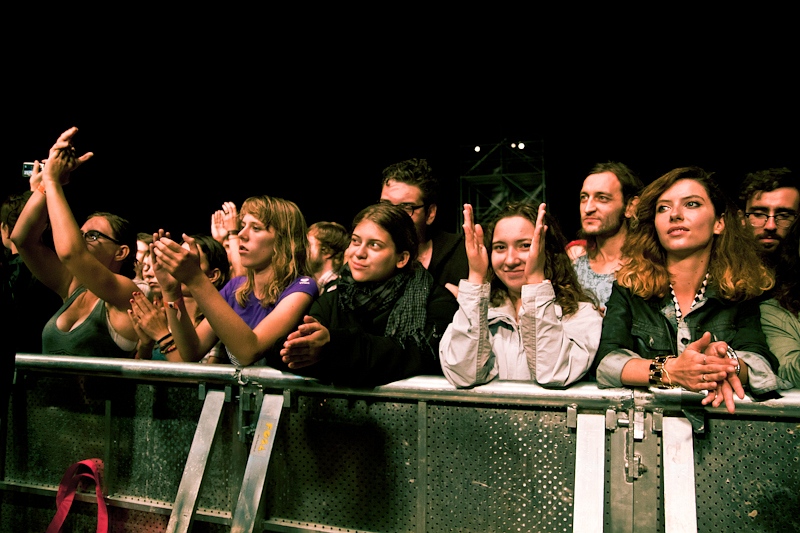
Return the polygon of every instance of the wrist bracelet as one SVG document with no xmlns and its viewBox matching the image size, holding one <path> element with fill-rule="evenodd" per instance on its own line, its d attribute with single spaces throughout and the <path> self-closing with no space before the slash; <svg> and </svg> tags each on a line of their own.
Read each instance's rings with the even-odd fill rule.
<svg viewBox="0 0 800 533">
<path fill-rule="evenodd" d="M 738 356 L 734 350 L 729 346 L 727 348 L 727 357 L 735 362 L 735 372 L 737 376 L 739 376 L 741 368 Z"/>
<path fill-rule="evenodd" d="M 234 236 L 238 236 L 239 230 L 229 230 L 228 229 L 227 234 L 229 237 Z"/>
<path fill-rule="evenodd" d="M 180 297 L 174 301 L 170 301 L 166 302 L 166 306 L 171 309 L 178 309 L 178 304 L 183 301 L 183 297 Z"/>
<path fill-rule="evenodd" d="M 172 334 L 173 333 L 169 332 L 161 338 L 156 341 L 159 344 L 171 336 Z"/>
<path fill-rule="evenodd" d="M 669 375 L 665 367 L 667 361 L 671 358 L 675 358 L 675 355 L 661 355 L 656 357 L 650 364 L 649 373 L 649 385 L 663 389 L 676 388 L 677 386 L 673 384 Z M 669 384 L 664 382 L 664 376 L 669 380 Z"/>
<path fill-rule="evenodd" d="M 36 190 L 44 195 L 46 195 L 46 190 L 43 184 L 44 183 L 40 183 L 37 188 Z"/>
</svg>

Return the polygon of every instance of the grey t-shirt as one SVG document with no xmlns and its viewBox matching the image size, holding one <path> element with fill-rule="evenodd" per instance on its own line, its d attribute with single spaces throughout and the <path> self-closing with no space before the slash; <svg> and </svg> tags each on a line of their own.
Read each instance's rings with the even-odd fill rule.
<svg viewBox="0 0 800 533">
<path fill-rule="evenodd" d="M 593 271 L 589 262 L 588 255 L 582 255 L 573 261 L 577 276 L 584 290 L 592 291 L 597 298 L 600 306 L 604 309 L 611 293 L 613 281 L 615 280 L 615 273 L 605 274 L 599 274 Z"/>
</svg>

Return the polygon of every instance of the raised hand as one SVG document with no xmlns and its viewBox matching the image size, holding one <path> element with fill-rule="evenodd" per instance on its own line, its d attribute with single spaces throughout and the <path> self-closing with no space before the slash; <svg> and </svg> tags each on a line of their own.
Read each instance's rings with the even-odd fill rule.
<svg viewBox="0 0 800 533">
<path fill-rule="evenodd" d="M 183 233 L 183 239 L 188 245 L 188 249 L 183 247 L 165 234 L 157 239 L 155 235 L 153 244 L 151 248 L 155 255 L 158 265 L 178 281 L 182 283 L 189 283 L 194 276 L 204 276 L 200 266 L 200 259 L 196 244 L 193 238 Z M 162 285 L 162 290 L 167 293 L 162 282 L 157 269 L 156 270 L 157 278 Z"/>
<path fill-rule="evenodd" d="M 234 231 L 238 233 L 240 226 L 236 204 L 229 201 L 223 203 L 222 209 L 224 225 L 226 232 Z"/>
<path fill-rule="evenodd" d="M 545 245 L 545 238 L 548 227 L 544 223 L 546 211 L 546 203 L 540 203 L 535 226 L 533 239 L 530 248 L 525 267 L 525 273 L 527 284 L 536 284 L 540 283 L 545 279 L 544 270 L 546 258 Z"/>
<path fill-rule="evenodd" d="M 227 235 L 227 231 L 225 227 L 224 214 L 221 209 L 215 211 L 211 216 L 211 236 L 223 245 Z"/>
<path fill-rule="evenodd" d="M 128 312 L 132 319 L 137 333 L 141 330 L 153 341 L 161 338 L 169 332 L 168 324 L 166 314 L 163 307 L 153 303 L 140 292 L 134 292 L 131 301 L 131 308 Z"/>
<path fill-rule="evenodd" d="M 489 264 L 488 253 L 484 244 L 484 233 L 480 224 L 475 224 L 473 218 L 474 214 L 472 204 L 464 204 L 463 214 L 464 218 L 463 228 L 466 253 L 468 259 L 469 269 L 469 275 L 468 280 L 472 283 L 481 284 L 485 282 Z"/>
<path fill-rule="evenodd" d="M 66 184 L 69 180 L 69 174 L 93 156 L 93 152 L 87 152 L 81 156 L 78 156 L 72 143 L 72 140 L 78 131 L 78 127 L 72 127 L 61 134 L 55 143 L 50 149 L 47 161 L 43 171 L 43 180 L 59 180 L 61 184 Z"/>
<path fill-rule="evenodd" d="M 284 363 L 291 369 L 303 368 L 317 363 L 321 358 L 323 347 L 330 342 L 330 334 L 328 329 L 311 316 L 305 315 L 303 323 L 293 332 L 288 335 L 280 354 Z"/>
</svg>

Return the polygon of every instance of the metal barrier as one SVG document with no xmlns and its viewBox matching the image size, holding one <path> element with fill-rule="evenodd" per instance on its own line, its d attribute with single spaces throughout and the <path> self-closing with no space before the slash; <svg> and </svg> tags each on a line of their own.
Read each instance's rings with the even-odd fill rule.
<svg viewBox="0 0 800 533">
<path fill-rule="evenodd" d="M 495 382 L 469 390 L 457 390 L 440 377 L 423 376 L 368 390 L 337 388 L 268 368 L 20 354 L 16 358 L 16 376 L 2 440 L 4 461 L 0 464 L 0 531 L 44 531 L 55 510 L 55 493 L 63 471 L 75 461 L 95 456 L 105 459 L 104 485 L 113 531 L 277 531 L 394 532 L 607 531 L 800 531 L 800 390 L 766 402 L 737 401 L 737 414 L 700 405 L 701 395 L 674 390 L 599 389 L 592 383 L 581 383 L 559 391 L 519 382 Z M 94 531 L 95 508 L 91 494 L 79 495 L 68 523 L 71 531 Z"/>
</svg>

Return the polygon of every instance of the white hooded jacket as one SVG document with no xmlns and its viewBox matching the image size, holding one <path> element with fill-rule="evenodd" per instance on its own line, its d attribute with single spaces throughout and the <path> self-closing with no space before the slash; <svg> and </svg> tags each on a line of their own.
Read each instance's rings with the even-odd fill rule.
<svg viewBox="0 0 800 533">
<path fill-rule="evenodd" d="M 490 284 L 475 284 L 462 279 L 459 284 L 458 297 L 459 308 L 440 341 L 439 350 L 440 362 L 445 376 L 451 384 L 460 388 L 487 383 L 493 379 L 533 381 L 545 387 L 564 387 L 582 378 L 589 369 L 598 348 L 602 325 L 602 315 L 589 302 L 581 302 L 576 313 L 563 318 L 561 307 L 555 303 L 555 293 L 549 280 L 539 284 L 523 285 L 521 293 L 522 301 L 517 322 L 512 304 L 509 299 L 500 307 L 489 307 Z"/>
</svg>

